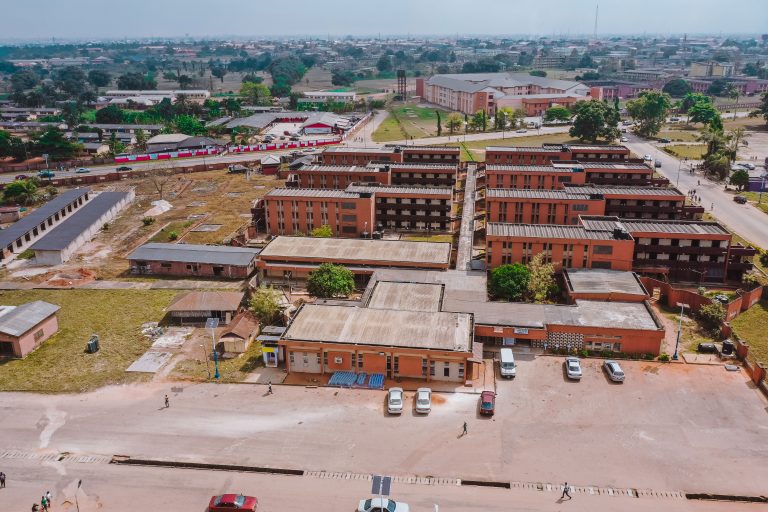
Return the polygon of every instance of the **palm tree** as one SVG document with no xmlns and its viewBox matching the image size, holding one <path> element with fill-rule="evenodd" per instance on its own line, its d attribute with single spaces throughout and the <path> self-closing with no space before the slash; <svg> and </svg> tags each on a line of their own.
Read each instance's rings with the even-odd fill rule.
<svg viewBox="0 0 768 512">
<path fill-rule="evenodd" d="M 697 138 L 698 141 L 705 142 L 707 146 L 706 156 L 710 156 L 721 150 L 725 145 L 725 136 L 721 133 L 710 126 L 706 126 L 705 128 Z"/>
<path fill-rule="evenodd" d="M 737 106 L 739 99 L 741 93 L 740 88 L 731 83 L 730 82 L 725 91 L 727 95 L 731 98 L 735 100 L 734 105 L 734 120 L 737 116 Z"/>
<path fill-rule="evenodd" d="M 737 154 L 739 146 L 742 141 L 749 136 L 749 135 L 744 127 L 738 127 L 728 133 L 729 138 L 730 136 L 731 148 L 731 152 L 733 156 L 733 161 L 737 160 Z"/>
</svg>

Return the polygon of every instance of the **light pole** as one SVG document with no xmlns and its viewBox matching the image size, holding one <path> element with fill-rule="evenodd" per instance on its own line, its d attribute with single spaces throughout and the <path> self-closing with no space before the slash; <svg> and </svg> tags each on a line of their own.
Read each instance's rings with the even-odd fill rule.
<svg viewBox="0 0 768 512">
<path fill-rule="evenodd" d="M 207 355 L 207 352 L 203 344 L 199 344 L 203 352 L 205 361 L 206 362 L 206 366 L 208 378 L 210 380 L 211 376 L 209 364 L 209 359 Z"/>
<path fill-rule="evenodd" d="M 681 310 L 679 318 L 679 322 L 677 336 L 676 340 L 675 351 L 672 357 L 672 360 L 678 360 L 678 350 L 681 337 L 682 321 L 684 309 L 689 307 L 689 305 L 681 303 L 676 303 L 676 306 L 680 306 Z"/>
<path fill-rule="evenodd" d="M 762 200 L 762 197 L 765 186 L 765 180 L 767 173 L 768 175 L 768 170 L 767 170 L 765 171 L 764 171 L 761 177 L 761 186 L 759 194 L 759 199 L 758 204 L 761 204 Z"/>
<path fill-rule="evenodd" d="M 215 345 L 215 330 L 219 324 L 219 318 L 208 318 L 206 322 L 206 328 L 211 329 L 212 343 L 212 348 L 214 360 L 215 368 L 214 378 L 219 380 L 220 376 L 218 365 L 218 360 L 217 353 Z"/>
</svg>

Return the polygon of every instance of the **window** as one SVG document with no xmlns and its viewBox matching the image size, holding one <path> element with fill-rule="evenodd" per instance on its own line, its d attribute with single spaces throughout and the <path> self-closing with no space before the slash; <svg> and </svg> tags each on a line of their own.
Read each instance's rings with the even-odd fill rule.
<svg viewBox="0 0 768 512">
<path fill-rule="evenodd" d="M 355 203 L 351 202 L 342 202 L 341 204 L 341 208 L 344 209 L 355 209 Z"/>
<path fill-rule="evenodd" d="M 611 255 L 613 251 L 613 247 L 611 246 L 600 245 L 596 245 L 593 250 L 593 254 L 607 255 Z"/>
<path fill-rule="evenodd" d="M 430 377 L 431 376 L 435 376 L 435 361 L 429 361 L 430 372 L 429 370 Z"/>
<path fill-rule="evenodd" d="M 464 378 L 465 374 L 465 363 L 459 363 L 459 369 L 458 374 L 459 378 Z"/>
<path fill-rule="evenodd" d="M 172 267 L 171 263 L 163 262 L 160 266 L 165 269 L 170 269 Z"/>
<path fill-rule="evenodd" d="M 611 262 L 609 261 L 593 261 L 592 264 L 592 268 L 595 269 L 611 269 L 612 267 Z"/>
<path fill-rule="evenodd" d="M 42 328 L 34 333 L 34 339 L 35 341 L 39 341 L 44 335 L 44 332 Z"/>
<path fill-rule="evenodd" d="M 574 204 L 572 207 L 574 211 L 585 211 L 588 209 L 588 205 L 586 204 Z"/>
<path fill-rule="evenodd" d="M 445 377 L 450 377 L 450 364 L 446 362 L 445 364 L 444 362 L 443 375 Z"/>
<path fill-rule="evenodd" d="M 342 222 L 356 222 L 357 220 L 357 216 L 355 215 L 342 215 Z"/>
</svg>

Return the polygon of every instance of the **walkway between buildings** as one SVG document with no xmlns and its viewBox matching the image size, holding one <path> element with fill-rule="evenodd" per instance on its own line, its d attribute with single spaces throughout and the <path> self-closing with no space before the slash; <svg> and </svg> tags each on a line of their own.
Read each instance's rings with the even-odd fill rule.
<svg viewBox="0 0 768 512">
<path fill-rule="evenodd" d="M 465 193 L 458 244 L 456 267 L 457 270 L 470 270 L 470 264 L 472 257 L 474 226 L 476 183 L 476 174 L 477 168 L 476 164 L 471 163 L 468 165 L 464 195 Z"/>
<path fill-rule="evenodd" d="M 206 289 L 233 289 L 237 290 L 241 289 L 243 285 L 243 281 L 230 281 L 224 282 L 220 281 L 192 280 L 164 280 L 160 279 L 155 281 L 112 281 L 106 280 L 89 282 L 79 286 L 52 286 L 45 283 L 21 282 L 0 282 L 0 290 L 52 289 L 67 289 L 71 288 L 88 289 L 177 289 L 181 290 Z"/>
</svg>

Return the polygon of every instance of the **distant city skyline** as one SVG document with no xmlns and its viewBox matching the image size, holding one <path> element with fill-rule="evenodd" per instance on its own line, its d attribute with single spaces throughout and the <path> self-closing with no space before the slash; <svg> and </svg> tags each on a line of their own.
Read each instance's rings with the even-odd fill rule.
<svg viewBox="0 0 768 512">
<path fill-rule="evenodd" d="M 24 41 L 54 39 L 182 38 L 311 36 L 324 37 L 395 35 L 516 35 L 561 36 L 593 35 L 596 6 L 599 2 L 598 36 L 621 34 L 758 34 L 768 31 L 768 2 L 764 0 L 737 0 L 730 2 L 714 0 L 647 0 L 640 2 L 553 0 L 538 5 L 512 0 L 487 0 L 480 2 L 461 0 L 391 0 L 379 3 L 362 0 L 330 0 L 319 9 L 317 2 L 310 0 L 292 0 L 289 8 L 283 3 L 187 0 L 134 0 L 129 4 L 112 7 L 100 0 L 77 0 L 66 2 L 55 0 L 27 0 L 22 3 L 5 0 L 3 29 L 0 39 Z"/>
</svg>

